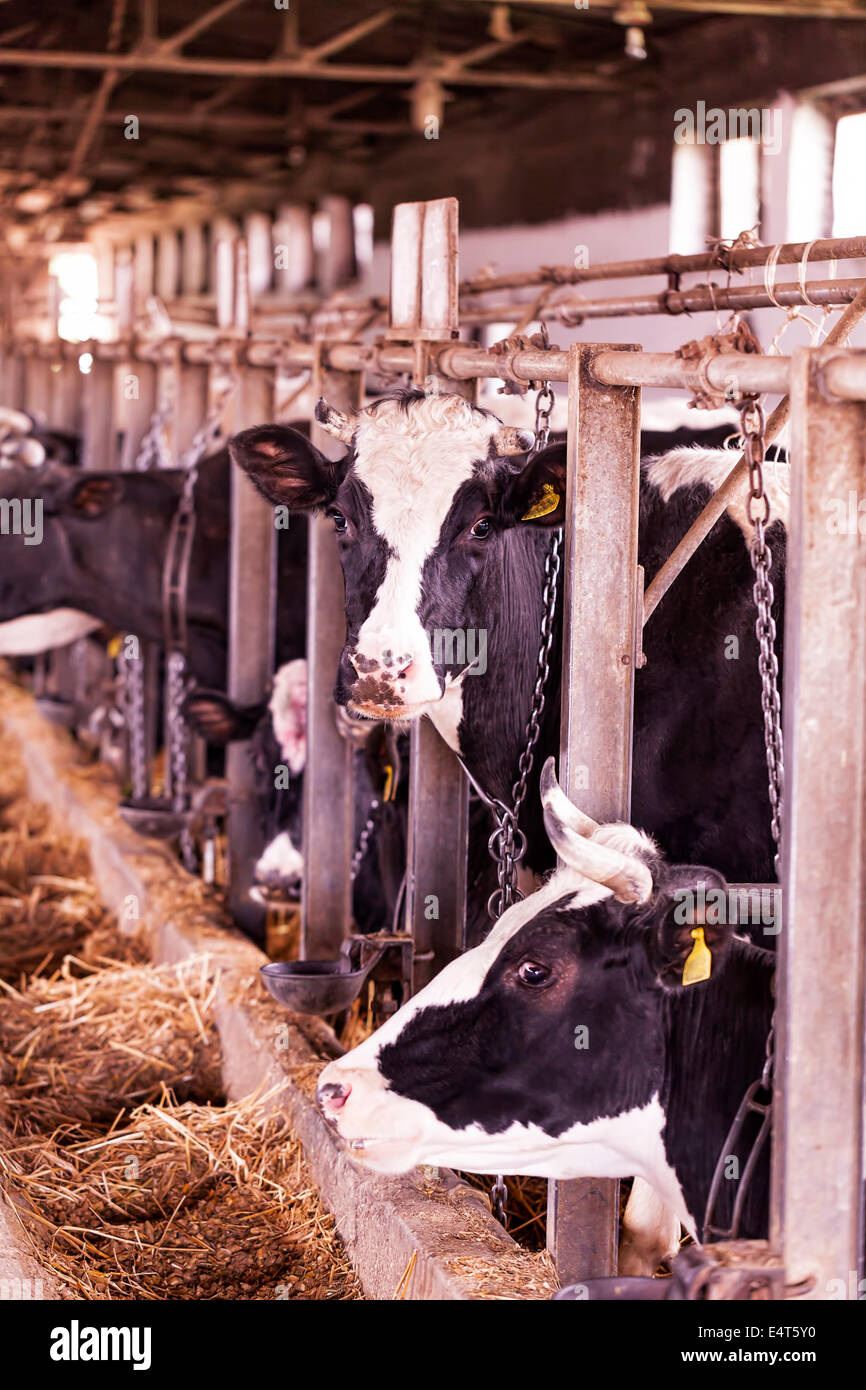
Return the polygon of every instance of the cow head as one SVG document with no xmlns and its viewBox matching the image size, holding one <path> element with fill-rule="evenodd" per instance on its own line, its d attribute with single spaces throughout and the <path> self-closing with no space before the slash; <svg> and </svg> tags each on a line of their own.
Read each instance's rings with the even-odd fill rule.
<svg viewBox="0 0 866 1390">
<path fill-rule="evenodd" d="M 558 786 L 550 758 L 542 776 L 542 796 L 546 828 L 563 864 L 540 891 L 509 909 L 483 944 L 453 961 L 374 1035 L 322 1071 L 318 1091 L 321 1109 L 357 1158 L 380 1172 L 400 1172 L 422 1161 L 481 1172 L 509 1172 L 560 1178 L 641 1174 L 662 1194 L 671 1186 L 662 1144 L 665 1053 L 663 1012 L 667 995 L 683 990 L 684 964 L 696 950 L 695 920 L 700 921 L 714 962 L 726 945 L 728 928 L 700 912 L 700 882 L 721 890 L 725 882 L 710 869 L 667 866 L 649 838 L 624 823 L 598 827 L 571 805 Z M 689 913 L 689 891 L 695 890 L 696 913 Z"/>
<path fill-rule="evenodd" d="M 184 713 L 208 742 L 221 747 L 238 740 L 251 742 L 250 753 L 255 771 L 256 792 L 266 844 L 256 863 L 251 897 L 260 903 L 277 896 L 293 900 L 299 896 L 303 877 L 302 836 L 303 778 L 306 756 L 307 662 L 302 658 L 281 665 L 274 674 L 269 703 L 242 706 L 219 690 L 196 689 L 184 700 Z"/>
<path fill-rule="evenodd" d="M 468 596 L 515 524 L 561 525 L 564 509 L 565 450 L 556 447 L 526 461 L 533 434 L 509 426 L 458 396 L 402 392 L 349 417 L 320 401 L 315 414 L 323 428 L 347 446 L 348 452 L 337 463 L 329 460 L 293 429 L 278 425 L 259 426 L 234 437 L 231 454 L 269 501 L 303 511 L 322 511 L 331 517 L 338 537 L 346 591 L 347 636 L 337 682 L 336 699 L 358 715 L 378 719 L 410 719 L 429 711 L 479 657 L 452 639 L 436 648 L 434 633 L 466 632 Z"/>
<path fill-rule="evenodd" d="M 98 574 L 96 561 L 88 570 L 82 558 L 88 550 L 84 540 L 117 503 L 122 486 L 116 475 L 86 473 L 72 467 L 48 462 L 38 466 L 9 458 L 0 469 L 0 654 L 29 655 L 69 641 L 100 625 L 101 610 L 89 602 L 88 579 L 94 595 L 105 589 L 104 574 Z"/>
</svg>

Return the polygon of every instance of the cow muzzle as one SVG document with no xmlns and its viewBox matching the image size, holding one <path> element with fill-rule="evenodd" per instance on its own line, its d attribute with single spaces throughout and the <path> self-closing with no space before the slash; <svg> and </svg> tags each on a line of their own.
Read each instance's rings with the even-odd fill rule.
<svg viewBox="0 0 866 1390">
<path fill-rule="evenodd" d="M 384 653 L 379 659 L 366 656 L 356 649 L 346 650 L 344 669 L 355 677 L 348 682 L 348 702 L 351 710 L 366 717 L 382 720 L 415 718 L 431 704 L 438 702 L 443 695 L 444 683 L 437 675 L 426 652 L 420 658 L 412 653 Z"/>
<path fill-rule="evenodd" d="M 321 1074 L 316 1093 L 316 1102 L 326 1121 L 345 1144 L 352 1157 L 379 1172 L 395 1174 L 407 1171 L 419 1161 L 425 1127 L 425 1107 L 391 1092 L 377 1068 L 346 1065 L 347 1058 L 329 1064 Z"/>
</svg>

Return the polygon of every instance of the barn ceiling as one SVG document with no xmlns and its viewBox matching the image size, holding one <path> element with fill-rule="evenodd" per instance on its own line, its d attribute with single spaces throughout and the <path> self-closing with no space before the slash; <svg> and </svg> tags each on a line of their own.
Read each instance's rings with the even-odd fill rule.
<svg viewBox="0 0 866 1390">
<path fill-rule="evenodd" d="M 755 18 L 789 37 L 803 24 L 865 34 L 866 0 L 653 0 L 595 0 L 583 9 L 573 0 L 527 0 L 506 4 L 482 0 L 409 0 L 387 6 L 368 0 L 103 0 L 59 6 L 52 0 L 0 0 L 0 217 L 14 244 L 70 238 L 107 217 L 151 211 L 167 198 L 212 198 L 230 186 L 235 197 L 255 197 L 256 205 L 343 189 L 358 194 L 388 168 L 398 198 L 402 179 L 413 197 L 411 170 L 421 150 L 432 175 L 446 150 L 424 140 L 433 116 L 451 139 L 447 154 L 459 182 L 470 175 L 453 143 L 464 132 L 467 152 L 476 150 L 471 136 L 484 129 L 492 151 L 519 138 L 520 125 L 549 104 L 576 115 L 651 105 L 670 82 L 678 51 L 701 54 L 701 34 L 716 25 L 742 26 Z M 719 64 L 713 44 L 706 46 L 706 71 Z"/>
</svg>

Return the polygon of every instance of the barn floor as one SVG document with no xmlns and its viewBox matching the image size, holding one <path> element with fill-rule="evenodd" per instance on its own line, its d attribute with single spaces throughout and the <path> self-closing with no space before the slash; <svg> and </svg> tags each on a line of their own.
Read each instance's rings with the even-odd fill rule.
<svg viewBox="0 0 866 1390">
<path fill-rule="evenodd" d="M 256 977 L 265 956 L 229 928 L 210 895 L 159 844 L 136 837 L 117 816 L 117 793 L 106 769 L 81 764 L 71 738 L 38 717 L 29 695 L 0 680 L 5 772 L 0 777 L 0 1070 L 0 1180 L 6 1188 L 8 1220 L 22 1256 L 34 1254 L 58 1296 L 67 1298 L 418 1299 L 547 1299 L 558 1285 L 547 1255 L 520 1249 L 489 1216 L 486 1199 L 450 1174 L 387 1179 L 365 1173 L 339 1150 L 311 1101 L 316 1073 L 340 1047 L 326 1024 L 282 1011 L 267 998 Z"/>
</svg>

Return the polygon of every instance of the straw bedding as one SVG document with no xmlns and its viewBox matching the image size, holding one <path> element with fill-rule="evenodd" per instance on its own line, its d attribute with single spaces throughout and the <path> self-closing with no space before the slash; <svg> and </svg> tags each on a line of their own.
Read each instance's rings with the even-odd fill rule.
<svg viewBox="0 0 866 1390">
<path fill-rule="evenodd" d="M 357 1299 L 362 1293 L 332 1223 L 312 1187 L 300 1148 L 267 1094 L 226 1105 L 221 1095 L 220 1052 L 212 1011 L 218 971 L 207 954 L 174 966 L 150 966 L 141 940 L 122 935 L 96 899 L 83 846 L 51 830 L 44 810 L 25 801 L 20 770 L 6 767 L 0 774 L 0 1185 L 16 1211 L 36 1258 L 57 1276 L 66 1297 L 92 1299 Z"/>
</svg>

